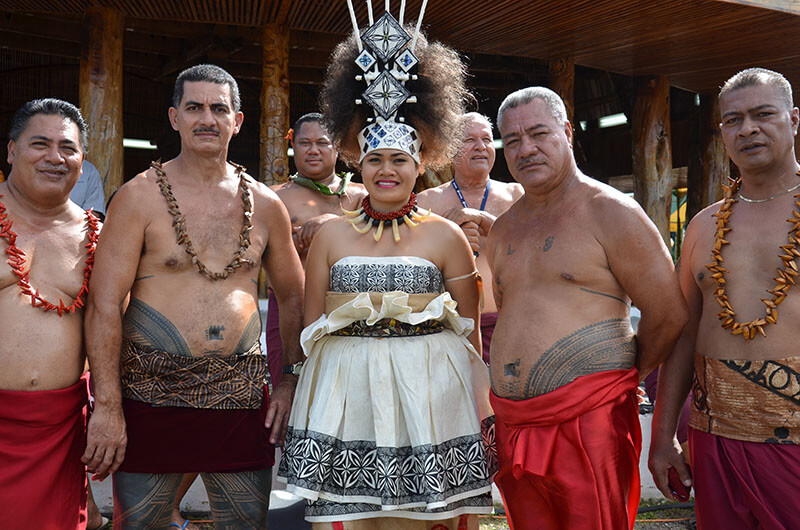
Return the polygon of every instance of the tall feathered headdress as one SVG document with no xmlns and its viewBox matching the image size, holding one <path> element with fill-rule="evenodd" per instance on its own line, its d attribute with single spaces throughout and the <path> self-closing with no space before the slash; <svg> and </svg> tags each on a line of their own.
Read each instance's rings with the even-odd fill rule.
<svg viewBox="0 0 800 530">
<path fill-rule="evenodd" d="M 405 122 L 404 118 L 398 115 L 398 109 L 405 103 L 416 103 L 416 98 L 405 86 L 407 81 L 416 80 L 415 69 L 419 61 L 414 53 L 427 0 L 423 1 L 413 37 L 403 27 L 405 0 L 401 2 L 399 21 L 390 13 L 390 0 L 385 0 L 385 11 L 377 20 L 373 19 L 371 0 L 367 0 L 369 27 L 362 34 L 359 30 L 352 1 L 347 1 L 359 52 L 355 61 L 363 73 L 356 77 L 356 81 L 364 81 L 366 88 L 356 103 L 369 105 L 374 112 L 374 117 L 368 118 L 369 124 L 359 132 L 358 139 L 361 148 L 359 162 L 371 151 L 379 149 L 397 149 L 407 153 L 419 164 L 421 140 L 416 130 Z"/>
</svg>

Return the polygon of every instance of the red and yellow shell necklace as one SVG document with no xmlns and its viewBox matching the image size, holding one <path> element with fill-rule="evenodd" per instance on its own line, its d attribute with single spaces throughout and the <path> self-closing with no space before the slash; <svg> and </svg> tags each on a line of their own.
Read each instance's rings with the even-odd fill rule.
<svg viewBox="0 0 800 530">
<path fill-rule="evenodd" d="M 60 317 L 66 312 L 73 313 L 84 306 L 94 259 L 94 254 L 98 237 L 98 220 L 90 211 L 86 211 L 86 224 L 88 228 L 88 242 L 85 246 L 87 250 L 86 255 L 86 263 L 83 270 L 84 276 L 83 283 L 76 297 L 71 304 L 65 306 L 63 300 L 59 299 L 59 306 L 44 299 L 36 289 L 29 282 L 29 271 L 24 271 L 26 261 L 24 252 L 15 245 L 17 236 L 12 230 L 12 222 L 8 217 L 4 203 L 0 202 L 0 236 L 8 242 L 6 252 L 8 256 L 7 262 L 15 275 L 19 278 L 18 283 L 23 295 L 30 296 L 32 306 L 40 308 L 45 312 L 56 311 Z M 4 197 L 0 193 L 0 198 Z"/>
</svg>

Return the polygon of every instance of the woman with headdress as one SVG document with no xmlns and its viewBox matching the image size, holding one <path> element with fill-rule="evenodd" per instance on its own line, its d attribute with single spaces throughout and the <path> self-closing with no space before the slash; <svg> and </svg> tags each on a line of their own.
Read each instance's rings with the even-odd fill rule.
<svg viewBox="0 0 800 530">
<path fill-rule="evenodd" d="M 470 247 L 461 230 L 450 221 L 415 207 L 414 185 L 423 168 L 448 164 L 460 141 L 459 122 L 465 100 L 464 67 L 455 51 L 419 36 L 410 61 L 406 43 L 378 61 L 379 67 L 365 73 L 364 63 L 376 59 L 371 53 L 367 59 L 354 36 L 335 49 L 321 98 L 327 127 L 344 159 L 358 166 L 369 194 L 359 210 L 324 224 L 312 243 L 306 269 L 306 326 L 301 339 L 307 359 L 300 375 L 279 473 L 290 491 L 309 500 L 305 518 L 323 528 L 477 528 L 477 513 L 491 513 L 491 478 L 496 466 L 493 419 L 488 404 L 488 375 L 480 357 L 478 278 Z M 381 71 L 399 81 L 417 102 L 385 101 L 398 86 L 380 76 Z M 397 27 L 378 28 L 382 33 L 403 28 L 386 13 L 373 25 L 397 23 Z M 384 83 L 376 93 L 385 99 L 372 105 L 370 83 Z M 418 65 L 405 73 L 396 66 L 401 59 L 406 66 L 418 59 Z M 371 28 L 361 36 L 366 44 Z M 368 104 L 376 108 L 374 120 Z"/>
</svg>

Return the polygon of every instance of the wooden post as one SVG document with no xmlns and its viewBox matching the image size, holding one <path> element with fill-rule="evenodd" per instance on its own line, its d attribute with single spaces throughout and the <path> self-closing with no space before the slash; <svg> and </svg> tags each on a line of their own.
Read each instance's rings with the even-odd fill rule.
<svg viewBox="0 0 800 530">
<path fill-rule="evenodd" d="M 570 57 L 562 57 L 549 61 L 549 72 L 550 88 L 562 98 L 566 107 L 568 120 L 574 125 L 573 121 L 574 117 L 574 85 L 575 75 L 574 58 Z"/>
<path fill-rule="evenodd" d="M 715 95 L 701 95 L 700 101 L 701 119 L 702 176 L 702 188 L 701 199 L 703 208 L 722 199 L 724 194 L 722 187 L 730 171 L 729 164 L 729 159 L 721 136 L 720 125 L 721 120 L 718 100 Z"/>
<path fill-rule="evenodd" d="M 87 158 L 96 166 L 103 180 L 106 199 L 122 184 L 124 179 L 123 152 L 123 52 L 122 43 L 124 28 L 124 16 L 119 10 L 103 7 L 91 7 L 86 9 L 84 16 L 84 30 L 82 39 L 79 80 L 79 101 L 84 118 L 89 125 L 88 148 Z"/>
<path fill-rule="evenodd" d="M 668 247 L 670 246 L 669 229 L 669 217 L 672 195 L 672 160 L 671 156 L 669 79 L 665 76 L 647 76 L 636 80 L 636 98 L 633 115 L 633 158 L 634 196 L 657 227 Z"/>
<path fill-rule="evenodd" d="M 288 143 L 284 138 L 289 128 L 289 78 L 288 73 L 289 51 L 289 32 L 284 26 L 270 23 L 263 27 L 263 42 L 260 135 L 260 159 L 261 163 L 259 179 L 267 184 L 274 184 L 288 181 Z"/>
<path fill-rule="evenodd" d="M 696 160 L 697 169 L 690 171 L 689 188 L 689 195 L 687 209 L 687 221 L 704 208 L 723 198 L 722 186 L 725 182 L 730 172 L 729 159 L 722 140 L 719 125 L 721 120 L 717 97 L 713 95 L 700 95 L 700 105 L 698 109 L 698 132 Z"/>
</svg>

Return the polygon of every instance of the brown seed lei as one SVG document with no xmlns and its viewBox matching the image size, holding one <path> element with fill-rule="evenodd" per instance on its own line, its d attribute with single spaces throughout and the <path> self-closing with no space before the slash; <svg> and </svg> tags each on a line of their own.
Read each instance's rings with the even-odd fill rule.
<svg viewBox="0 0 800 530">
<path fill-rule="evenodd" d="M 783 267 L 778 269 L 778 276 L 774 278 L 777 286 L 766 291 L 772 295 L 771 299 L 761 298 L 766 308 L 765 317 L 748 322 L 737 322 L 732 308 L 725 293 L 726 281 L 724 275 L 728 271 L 722 266 L 723 258 L 721 254 L 722 246 L 730 244 L 725 239 L 725 234 L 732 229 L 726 226 L 732 210 L 732 205 L 739 201 L 734 198 L 741 184 L 741 180 L 736 180 L 729 186 L 724 186 L 725 198 L 718 212 L 713 216 L 717 218 L 717 229 L 712 254 L 713 262 L 704 266 L 712 272 L 712 278 L 718 283 L 714 297 L 723 310 L 717 314 L 722 323 L 722 327 L 731 331 L 732 335 L 740 335 L 747 341 L 755 338 L 757 332 L 766 337 L 764 326 L 777 323 L 777 308 L 785 299 L 788 292 L 794 284 L 799 273 L 796 261 L 800 254 L 800 212 L 793 210 L 791 218 L 786 221 L 792 225 L 788 233 L 788 244 L 779 246 L 783 253 L 779 255 L 783 263 Z M 795 206 L 800 209 L 800 194 L 795 194 Z"/>
<path fill-rule="evenodd" d="M 244 167 L 231 162 L 235 169 L 240 181 L 239 187 L 244 205 L 244 220 L 242 230 L 239 236 L 239 246 L 230 263 L 220 272 L 214 272 L 208 269 L 204 263 L 198 257 L 186 229 L 186 220 L 180 210 L 160 161 L 151 162 L 151 167 L 155 170 L 159 187 L 162 194 L 167 201 L 169 212 L 173 217 L 173 226 L 176 232 L 178 244 L 184 246 L 185 252 L 191 256 L 192 263 L 196 266 L 201 274 L 213 281 L 226 279 L 232 273 L 244 265 L 254 266 L 255 261 L 243 258 L 250 245 L 250 232 L 252 228 L 253 202 L 251 192 L 247 185 Z"/>
</svg>

